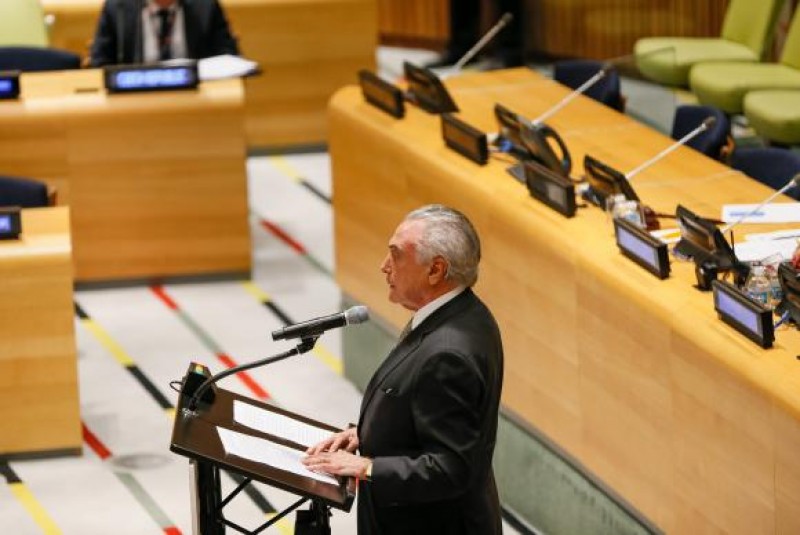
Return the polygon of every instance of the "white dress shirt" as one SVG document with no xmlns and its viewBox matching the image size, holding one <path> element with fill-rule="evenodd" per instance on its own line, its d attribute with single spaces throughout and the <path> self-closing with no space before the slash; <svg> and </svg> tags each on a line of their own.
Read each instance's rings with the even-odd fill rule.
<svg viewBox="0 0 800 535">
<path fill-rule="evenodd" d="M 159 7 L 154 0 L 149 0 L 142 11 L 142 30 L 143 60 L 146 64 L 160 61 L 158 38 L 161 23 L 157 14 Z M 188 58 L 185 32 L 184 13 L 180 4 L 176 2 L 167 9 L 174 12 L 174 19 L 172 27 L 171 50 L 171 59 Z"/>
<path fill-rule="evenodd" d="M 462 285 L 457 287 L 433 300 L 417 310 L 412 318 L 411 325 L 411 331 L 419 325 L 434 312 L 443 306 L 464 291 L 467 287 Z"/>
</svg>

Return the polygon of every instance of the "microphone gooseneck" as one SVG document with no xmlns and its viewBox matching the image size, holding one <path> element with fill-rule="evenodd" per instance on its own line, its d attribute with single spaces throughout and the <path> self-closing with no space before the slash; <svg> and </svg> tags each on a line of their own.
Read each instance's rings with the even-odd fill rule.
<svg viewBox="0 0 800 535">
<path fill-rule="evenodd" d="M 574 90 L 552 107 L 537 118 L 532 121 L 532 125 L 538 125 L 543 123 L 580 95 L 584 93 L 599 81 L 606 76 L 612 67 L 610 64 L 605 64 L 598 72 Z"/>
<path fill-rule="evenodd" d="M 633 177 L 641 172 L 689 141 L 706 130 L 715 123 L 716 118 L 712 116 L 705 119 L 701 124 L 668 147 L 626 174 L 626 179 L 630 181 Z"/>
<path fill-rule="evenodd" d="M 492 28 L 489 29 L 486 34 L 455 63 L 453 67 L 453 71 L 459 71 L 490 41 L 495 37 L 495 35 L 512 21 L 514 17 L 511 13 L 505 13 Z"/>
<path fill-rule="evenodd" d="M 778 196 L 795 186 L 800 186 L 800 172 L 793 177 L 781 188 L 771 195 L 761 203 L 751 210 L 738 218 L 738 219 L 722 228 L 721 231 L 723 234 L 727 232 L 737 225 L 741 223 L 751 216 L 757 213 L 760 209 L 774 200 Z"/>
</svg>

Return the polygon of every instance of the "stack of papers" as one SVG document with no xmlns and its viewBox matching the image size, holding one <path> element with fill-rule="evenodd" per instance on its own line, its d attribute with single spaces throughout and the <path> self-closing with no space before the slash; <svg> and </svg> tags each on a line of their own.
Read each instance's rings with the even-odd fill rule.
<svg viewBox="0 0 800 535">
<path fill-rule="evenodd" d="M 339 486 L 339 482 L 332 476 L 309 471 L 302 463 L 305 453 L 267 440 L 240 433 L 227 429 L 218 427 L 217 430 L 224 449 L 227 454 L 233 455 L 256 462 L 265 464 L 274 468 L 317 480 L 326 483 Z"/>
<path fill-rule="evenodd" d="M 255 61 L 248 60 L 238 56 L 228 55 L 222 55 L 198 60 L 198 73 L 200 81 L 205 81 L 246 76 L 254 73 L 258 71 L 258 65 Z"/>
</svg>

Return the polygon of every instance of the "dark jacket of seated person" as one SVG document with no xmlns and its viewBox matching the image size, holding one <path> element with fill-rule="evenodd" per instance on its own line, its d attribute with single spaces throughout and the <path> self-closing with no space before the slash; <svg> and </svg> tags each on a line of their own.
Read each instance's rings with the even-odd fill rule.
<svg viewBox="0 0 800 535">
<path fill-rule="evenodd" d="M 239 55 L 237 43 L 231 33 L 226 19 L 218 0 L 106 0 L 101 13 L 90 52 L 90 65 L 94 67 L 110 64 L 121 64 L 152 62 L 164 59 L 183 58 L 199 59 L 224 54 Z M 166 8 L 165 19 L 159 14 L 160 8 Z M 162 23 L 166 29 L 165 34 L 161 34 Z"/>
</svg>

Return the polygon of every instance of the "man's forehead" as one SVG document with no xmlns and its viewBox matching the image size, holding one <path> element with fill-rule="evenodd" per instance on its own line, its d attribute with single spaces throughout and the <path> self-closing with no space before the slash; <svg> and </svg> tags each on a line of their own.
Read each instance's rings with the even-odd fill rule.
<svg viewBox="0 0 800 535">
<path fill-rule="evenodd" d="M 424 222 L 419 220 L 403 221 L 396 229 L 394 234 L 391 238 L 389 243 L 390 247 L 401 247 L 416 244 L 423 228 Z"/>
</svg>

